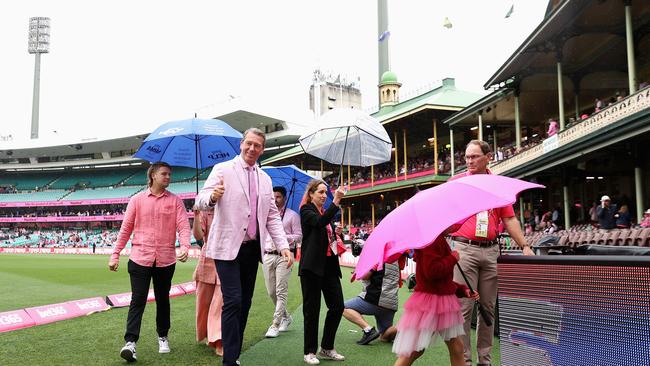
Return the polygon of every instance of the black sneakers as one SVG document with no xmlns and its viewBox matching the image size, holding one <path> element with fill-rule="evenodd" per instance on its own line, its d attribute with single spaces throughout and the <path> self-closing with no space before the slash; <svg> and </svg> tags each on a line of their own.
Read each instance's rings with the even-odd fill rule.
<svg viewBox="0 0 650 366">
<path fill-rule="evenodd" d="M 376 329 L 375 327 L 372 327 L 370 331 L 366 332 L 364 330 L 362 338 L 358 341 L 356 343 L 360 345 L 366 345 L 376 339 L 380 336 L 380 334 Z"/>
</svg>

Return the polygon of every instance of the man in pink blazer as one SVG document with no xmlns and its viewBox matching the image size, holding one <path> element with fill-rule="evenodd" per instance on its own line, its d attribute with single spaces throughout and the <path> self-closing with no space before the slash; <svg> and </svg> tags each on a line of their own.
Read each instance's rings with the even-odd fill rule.
<svg viewBox="0 0 650 366">
<path fill-rule="evenodd" d="M 291 266 L 293 261 L 279 212 L 276 206 L 270 177 L 256 166 L 257 159 L 264 153 L 265 134 L 257 128 L 247 129 L 240 144 L 241 154 L 233 159 L 216 165 L 196 198 L 196 203 L 200 209 L 214 208 L 214 216 L 207 241 L 208 245 L 206 256 L 214 259 L 221 285 L 223 297 L 222 324 L 223 366 L 237 365 L 242 345 L 243 336 L 254 290 L 258 266 L 262 257 L 263 247 L 259 244 L 271 239 L 281 255 L 287 259 L 287 267 Z"/>
</svg>

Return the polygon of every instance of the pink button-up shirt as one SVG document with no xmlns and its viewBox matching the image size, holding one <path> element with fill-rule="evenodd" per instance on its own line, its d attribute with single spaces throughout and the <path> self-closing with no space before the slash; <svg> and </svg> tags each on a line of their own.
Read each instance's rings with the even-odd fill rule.
<svg viewBox="0 0 650 366">
<path fill-rule="evenodd" d="M 290 249 L 292 249 L 301 241 L 302 237 L 302 232 L 301 227 L 300 216 L 293 210 L 289 209 L 285 207 L 286 208 L 280 209 L 280 214 L 282 218 L 283 227 L 286 234 L 287 239 L 289 243 Z M 267 240 L 263 249 L 267 252 L 271 252 L 276 250 L 276 246 L 272 240 Z"/>
<path fill-rule="evenodd" d="M 182 249 L 190 249 L 190 227 L 188 217 L 182 200 L 170 192 L 166 190 L 159 196 L 155 195 L 148 189 L 133 196 L 128 203 L 120 231 L 114 247 L 111 259 L 119 262 L 119 255 L 133 232 L 130 259 L 139 265 L 150 267 L 155 263 L 156 267 L 165 267 L 176 263 L 176 254 L 175 250 L 176 234 L 178 232 Z"/>
</svg>

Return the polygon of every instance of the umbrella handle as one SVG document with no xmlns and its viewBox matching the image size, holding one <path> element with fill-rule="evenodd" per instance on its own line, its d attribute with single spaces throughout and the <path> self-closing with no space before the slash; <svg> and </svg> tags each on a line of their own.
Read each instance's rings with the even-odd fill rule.
<svg viewBox="0 0 650 366">
<path fill-rule="evenodd" d="M 347 143 L 349 134 L 350 127 L 348 125 L 346 132 L 346 136 L 343 151 L 340 168 L 340 186 L 343 187 L 343 164 L 347 147 Z M 348 184 L 350 183 L 349 181 Z"/>
<path fill-rule="evenodd" d="M 491 317 L 482 305 L 480 301 L 476 300 L 475 303 L 477 304 L 478 310 L 486 325 L 488 326 L 492 326 L 492 321 Z M 460 266 L 458 262 L 457 261 L 456 265 L 464 280 L 467 286 L 472 294 L 475 293 L 464 272 Z"/>
</svg>

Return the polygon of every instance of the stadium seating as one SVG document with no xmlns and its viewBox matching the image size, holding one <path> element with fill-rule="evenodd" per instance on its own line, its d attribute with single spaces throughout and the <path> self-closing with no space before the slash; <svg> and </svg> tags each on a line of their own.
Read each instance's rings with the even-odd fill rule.
<svg viewBox="0 0 650 366">
<path fill-rule="evenodd" d="M 172 167 L 172 182 L 182 182 L 192 180 L 194 180 L 196 176 L 196 170 L 192 168 L 180 167 Z M 124 181 L 124 185 L 147 185 L 147 181 L 146 170 L 139 170 L 134 174 Z M 201 179 L 206 179 L 212 169 L 210 168 L 204 170 L 200 170 L 199 172 Z"/>
<path fill-rule="evenodd" d="M 196 192 L 196 182 L 194 181 L 192 182 L 171 183 L 170 185 L 167 189 L 171 192 L 175 194 L 186 193 Z M 205 182 L 204 181 L 200 181 L 198 186 L 200 190 Z"/>
<path fill-rule="evenodd" d="M 58 172 L 54 174 L 44 174 L 22 173 L 19 175 L 3 175 L 0 179 L 0 185 L 5 186 L 14 186 L 17 190 L 22 191 L 31 191 L 44 186 L 51 182 L 60 176 Z"/>
<path fill-rule="evenodd" d="M 104 199 L 123 198 L 130 197 L 145 188 L 144 186 L 122 186 L 124 187 L 110 188 L 99 188 L 79 190 L 71 193 L 67 196 L 62 199 L 64 200 L 81 200 Z"/>
<path fill-rule="evenodd" d="M 4 194 L 0 194 L 0 202 L 26 202 L 49 201 L 56 201 L 60 199 L 68 193 L 68 191 L 62 190 L 47 190 L 49 191 L 26 193 Z"/>
<path fill-rule="evenodd" d="M 556 236 L 560 237 L 558 245 L 563 246 L 565 245 L 574 248 L 581 245 L 591 244 L 617 246 L 641 246 L 650 247 L 650 228 L 615 229 L 609 230 L 605 230 L 597 229 L 588 224 L 584 225 L 577 225 L 566 231 L 560 231 L 552 234 L 548 234 L 541 232 L 535 232 L 525 236 L 527 242 L 534 245 L 542 238 L 548 236 Z"/>
<path fill-rule="evenodd" d="M 128 177 L 134 174 L 137 171 L 133 169 L 118 169 L 114 170 L 107 170 L 99 171 L 95 170 L 91 171 L 72 171 L 63 173 L 60 178 L 50 184 L 50 188 L 55 189 L 70 189 L 76 186 L 93 187 L 105 187 L 117 185 Z"/>
</svg>

